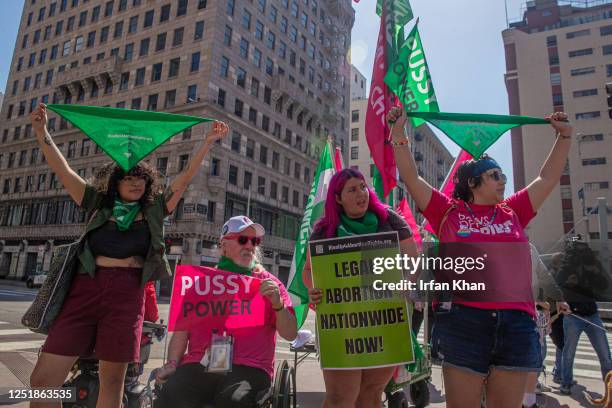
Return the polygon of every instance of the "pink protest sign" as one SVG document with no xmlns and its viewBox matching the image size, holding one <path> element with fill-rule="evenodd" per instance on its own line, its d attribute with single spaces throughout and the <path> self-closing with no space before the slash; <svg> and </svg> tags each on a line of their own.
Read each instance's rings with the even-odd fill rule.
<svg viewBox="0 0 612 408">
<path fill-rule="evenodd" d="M 263 326 L 264 322 L 266 302 L 259 292 L 261 280 L 251 277 L 206 267 L 187 265 L 179 265 L 176 269 L 174 280 L 172 298 L 169 314 L 168 331 L 189 331 L 196 327 L 200 329 L 207 327 L 221 331 L 229 329 Z"/>
</svg>

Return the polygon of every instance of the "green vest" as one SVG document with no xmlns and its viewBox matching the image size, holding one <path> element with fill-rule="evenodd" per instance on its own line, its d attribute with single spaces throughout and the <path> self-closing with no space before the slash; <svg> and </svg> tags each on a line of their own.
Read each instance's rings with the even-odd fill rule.
<svg viewBox="0 0 612 408">
<path fill-rule="evenodd" d="M 142 211 L 148 225 L 151 237 L 150 246 L 144 261 L 141 282 L 142 287 L 147 281 L 156 280 L 171 276 L 171 271 L 165 253 L 163 218 L 169 214 L 166 205 L 165 192 L 155 196 L 154 202 L 150 205 L 143 207 Z M 98 210 L 86 226 L 85 233 L 88 234 L 92 231 L 106 224 L 112 215 L 112 208 L 102 207 L 103 194 L 97 191 L 94 186 L 87 184 L 80 208 L 88 213 Z M 95 258 L 89 246 L 88 240 L 86 237 L 83 241 L 83 246 L 79 255 L 79 273 L 87 273 L 94 278 L 95 272 Z"/>
</svg>

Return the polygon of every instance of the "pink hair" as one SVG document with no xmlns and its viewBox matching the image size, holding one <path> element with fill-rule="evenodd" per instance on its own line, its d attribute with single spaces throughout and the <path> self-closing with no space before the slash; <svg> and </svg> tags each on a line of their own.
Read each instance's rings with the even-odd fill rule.
<svg viewBox="0 0 612 408">
<path fill-rule="evenodd" d="M 340 216 L 344 211 L 342 206 L 336 202 L 336 197 L 340 195 L 347 181 L 353 178 L 357 178 L 367 184 L 363 175 L 360 171 L 356 169 L 346 168 L 336 173 L 331 179 L 326 198 L 324 216 L 315 224 L 314 231 L 324 230 L 326 238 L 331 238 L 336 236 L 336 230 L 340 222 Z M 388 206 L 382 203 L 371 188 L 367 187 L 369 195 L 369 201 L 368 210 L 374 213 L 380 222 L 385 222 L 388 217 Z"/>
</svg>

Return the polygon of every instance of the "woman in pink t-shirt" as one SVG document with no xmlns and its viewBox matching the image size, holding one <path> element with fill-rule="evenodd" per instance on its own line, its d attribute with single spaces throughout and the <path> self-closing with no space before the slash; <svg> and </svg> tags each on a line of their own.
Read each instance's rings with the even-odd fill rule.
<svg viewBox="0 0 612 408">
<path fill-rule="evenodd" d="M 487 259 L 487 263 L 493 263 L 495 272 L 486 277 L 499 286 L 491 289 L 503 291 L 508 284 L 515 288 L 531 288 L 530 251 L 524 229 L 557 184 L 564 169 L 571 145 L 572 129 L 565 113 L 555 113 L 546 118 L 557 133 L 556 140 L 536 179 L 524 189 L 504 199 L 506 177 L 497 163 L 487 156 L 462 163 L 455 174 L 453 198 L 446 197 L 418 175 L 416 163 L 411 153 L 409 140 L 405 134 L 406 115 L 401 108 L 393 108 L 386 118 L 393 124 L 391 132 L 395 156 L 400 176 L 416 203 L 442 243 L 457 243 L 467 247 L 474 243 L 495 248 L 510 248 L 513 268 L 508 271 L 497 258 L 510 259 L 499 250 Z M 539 371 L 541 362 L 537 328 L 534 321 L 535 305 L 526 298 L 507 301 L 453 302 L 451 308 L 439 307 L 435 317 L 432 347 L 443 360 L 443 370 L 448 408 L 480 407 L 483 386 L 486 390 L 487 405 L 498 408 L 520 408 L 528 372 Z"/>
<path fill-rule="evenodd" d="M 227 334 L 233 337 L 232 367 L 230 372 L 209 372 L 205 367 L 212 363 L 213 357 L 205 353 L 210 350 L 212 333 L 209 329 L 205 330 L 175 331 L 170 341 L 167 362 L 157 373 L 157 381 L 164 384 L 161 394 L 155 404 L 156 408 L 173 407 L 185 407 L 199 408 L 206 404 L 213 404 L 218 408 L 255 407 L 262 396 L 269 389 L 274 372 L 274 361 L 277 333 L 285 339 L 291 341 L 297 336 L 297 324 L 290 297 L 284 285 L 273 275 L 265 270 L 258 262 L 257 249 L 265 232 L 263 226 L 255 223 L 245 216 L 236 216 L 229 219 L 223 226 L 220 242 L 221 255 L 217 268 L 226 271 L 261 279 L 260 293 L 266 300 L 266 306 L 263 327 L 253 327 L 228 330 Z"/>
</svg>

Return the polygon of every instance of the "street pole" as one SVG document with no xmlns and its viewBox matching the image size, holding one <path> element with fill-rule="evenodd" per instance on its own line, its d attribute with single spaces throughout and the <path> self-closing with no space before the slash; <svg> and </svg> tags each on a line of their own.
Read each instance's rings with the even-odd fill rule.
<svg viewBox="0 0 612 408">
<path fill-rule="evenodd" d="M 246 216 L 250 218 L 250 210 L 251 192 L 251 185 L 249 185 L 248 190 L 248 196 L 247 203 Z"/>
<path fill-rule="evenodd" d="M 608 229 L 607 220 L 608 216 L 607 201 L 605 197 L 597 197 L 598 205 L 599 235 L 600 241 L 600 257 L 603 265 L 606 272 L 609 272 L 610 268 L 610 263 L 608 247 Z"/>
</svg>

